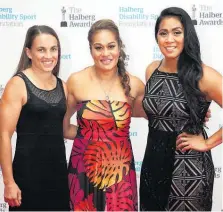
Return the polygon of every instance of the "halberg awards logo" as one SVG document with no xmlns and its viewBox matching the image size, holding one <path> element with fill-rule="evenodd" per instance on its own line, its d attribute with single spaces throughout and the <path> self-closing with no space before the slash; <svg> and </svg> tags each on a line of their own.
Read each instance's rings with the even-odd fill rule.
<svg viewBox="0 0 223 212">
<path fill-rule="evenodd" d="M 213 6 L 209 5 L 200 4 L 200 5 L 195 6 L 195 4 L 193 4 L 191 10 L 192 11 L 191 16 L 193 25 L 208 26 L 212 26 L 223 25 L 223 13 L 219 12 L 215 12 L 213 9 Z"/>
<path fill-rule="evenodd" d="M 196 10 L 197 10 L 195 5 L 193 5 L 192 8 L 192 21 L 193 25 L 197 25 L 196 14 Z"/>
<path fill-rule="evenodd" d="M 94 22 L 96 19 L 95 15 L 93 14 L 87 14 L 83 13 L 82 8 L 79 8 L 72 6 L 65 8 L 64 6 L 61 8 L 62 20 L 60 23 L 60 27 L 75 27 L 80 28 L 91 27 L 91 26 Z"/>
<path fill-rule="evenodd" d="M 65 7 L 62 7 L 61 11 L 62 13 L 62 20 L 60 26 L 63 27 L 67 27 L 67 22 L 65 20 L 65 15 L 66 11 Z"/>
</svg>

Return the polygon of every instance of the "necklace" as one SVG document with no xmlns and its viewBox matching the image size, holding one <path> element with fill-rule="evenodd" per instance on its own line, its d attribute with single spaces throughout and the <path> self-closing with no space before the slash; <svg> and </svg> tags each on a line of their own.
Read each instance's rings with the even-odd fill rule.
<svg viewBox="0 0 223 212">
<path fill-rule="evenodd" d="M 103 92 L 104 92 L 106 101 L 109 102 L 111 101 L 110 93 L 113 87 L 114 83 L 116 80 L 115 80 L 117 76 L 118 72 L 118 69 L 115 74 L 116 75 L 112 78 L 112 82 L 107 92 L 102 85 L 102 79 L 101 81 L 100 77 L 97 76 L 97 73 L 95 69 L 96 76 L 99 82 L 99 84 Z"/>
</svg>

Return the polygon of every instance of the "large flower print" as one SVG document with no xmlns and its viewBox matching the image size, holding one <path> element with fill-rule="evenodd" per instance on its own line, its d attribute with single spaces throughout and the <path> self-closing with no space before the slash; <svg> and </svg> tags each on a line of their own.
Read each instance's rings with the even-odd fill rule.
<svg viewBox="0 0 223 212">
<path fill-rule="evenodd" d="M 72 209 L 73 209 L 75 205 L 79 202 L 83 200 L 84 196 L 84 191 L 80 188 L 80 184 L 78 179 L 77 176 L 78 175 L 73 174 L 69 174 L 68 176 L 69 180 L 69 184 L 70 198 L 70 205 Z"/>
<path fill-rule="evenodd" d="M 73 146 L 71 153 L 71 157 L 70 158 L 72 166 L 72 168 L 73 168 L 77 169 L 78 173 L 85 172 L 85 169 L 83 161 L 83 154 L 85 151 L 86 147 L 88 143 L 88 140 L 84 139 L 75 138 Z"/>
<path fill-rule="evenodd" d="M 132 188 L 130 183 L 128 182 L 123 181 L 118 184 L 112 185 L 111 187 L 106 190 L 106 207 L 108 211 L 134 211 L 133 194 Z"/>
<path fill-rule="evenodd" d="M 75 205 L 74 210 L 75 211 L 97 211 L 93 203 L 93 194 L 90 194 L 87 198 L 82 201 L 81 201 L 77 204 Z"/>
<path fill-rule="evenodd" d="M 129 130 L 129 126 L 131 113 L 131 109 L 129 104 L 125 102 L 120 102 L 114 101 L 111 103 L 103 100 L 101 101 L 96 100 L 94 101 L 92 100 L 87 103 L 82 115 L 82 119 L 78 122 L 81 132 L 82 136 L 83 136 L 87 139 L 95 141 L 106 141 L 121 140 L 122 137 L 128 136 Z"/>
<path fill-rule="evenodd" d="M 129 173 L 130 169 L 130 165 L 132 157 L 131 147 L 127 139 L 123 141 L 111 142 L 93 142 L 89 144 L 84 154 L 83 160 L 85 164 L 86 174 L 91 182 L 92 182 L 94 186 L 98 186 L 100 190 L 107 188 L 116 183 L 119 183 L 123 178 L 125 176 Z"/>
</svg>

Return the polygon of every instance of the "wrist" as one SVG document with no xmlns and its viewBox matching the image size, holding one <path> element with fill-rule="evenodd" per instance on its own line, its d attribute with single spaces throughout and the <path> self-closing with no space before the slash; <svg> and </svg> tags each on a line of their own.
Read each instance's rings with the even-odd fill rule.
<svg viewBox="0 0 223 212">
<path fill-rule="evenodd" d="M 207 140 L 205 140 L 206 145 L 207 147 L 207 151 L 212 149 L 213 147 L 213 146 L 208 138 Z"/>
<path fill-rule="evenodd" d="M 12 180 L 4 180 L 4 185 L 6 186 L 10 186 L 14 184 L 15 184 L 15 183 L 14 179 L 10 179 Z"/>
</svg>

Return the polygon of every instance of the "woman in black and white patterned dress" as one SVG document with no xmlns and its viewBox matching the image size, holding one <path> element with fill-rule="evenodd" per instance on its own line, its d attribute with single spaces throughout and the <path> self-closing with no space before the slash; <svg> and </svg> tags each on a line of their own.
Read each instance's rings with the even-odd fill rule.
<svg viewBox="0 0 223 212">
<path fill-rule="evenodd" d="M 222 129 L 219 130 L 208 139 L 203 127 L 205 115 L 212 100 L 222 107 L 222 77 L 218 72 L 202 63 L 200 56 L 200 48 L 198 39 L 191 19 L 187 13 L 180 8 L 172 7 L 162 11 L 156 23 L 155 30 L 156 39 L 160 49 L 164 56 L 164 60 L 154 62 L 148 66 L 146 74 L 147 81 L 143 105 L 149 119 L 149 132 L 146 150 L 141 171 L 140 188 L 140 209 L 144 211 L 210 211 L 212 207 L 212 196 L 214 176 L 214 168 L 210 150 L 222 142 Z"/>
</svg>

